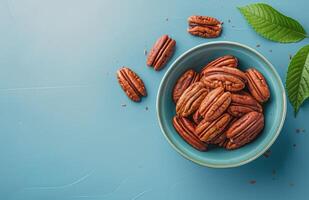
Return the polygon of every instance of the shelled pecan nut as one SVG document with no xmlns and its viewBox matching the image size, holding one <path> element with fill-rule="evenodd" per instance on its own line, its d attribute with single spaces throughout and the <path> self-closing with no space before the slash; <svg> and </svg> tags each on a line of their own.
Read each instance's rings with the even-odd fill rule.
<svg viewBox="0 0 309 200">
<path fill-rule="evenodd" d="M 226 136 L 230 139 L 227 149 L 235 149 L 240 147 L 250 142 L 257 137 L 257 136 L 262 130 L 264 126 L 264 117 L 262 113 L 256 112 L 255 111 L 246 114 L 233 123 L 226 132 Z"/>
<path fill-rule="evenodd" d="M 201 69 L 201 75 L 207 69 L 212 68 L 226 67 L 231 67 L 236 68 L 238 65 L 238 59 L 235 57 L 231 55 L 226 55 L 218 58 L 209 63 Z"/>
<path fill-rule="evenodd" d="M 117 78 L 120 85 L 124 91 L 130 99 L 136 102 L 140 101 L 141 97 L 143 96 L 147 96 L 147 94 L 145 86 L 143 82 L 139 76 L 133 71 L 130 69 L 126 67 L 123 67 L 117 71 Z"/>
<path fill-rule="evenodd" d="M 269 87 L 268 86 L 266 81 L 264 77 L 258 70 L 252 68 L 247 70 L 246 69 L 246 74 L 248 82 L 247 81 L 248 87 L 248 88 L 253 97 L 260 102 L 265 102 L 269 99 L 270 95 Z"/>
<path fill-rule="evenodd" d="M 196 16 L 190 16 L 188 19 L 189 29 L 188 27 L 188 32 L 193 35 L 202 37 L 207 38 L 211 38 L 218 37 L 220 34 L 222 30 L 222 23 L 218 20 L 212 17 L 206 16 L 198 16 L 194 15 Z"/>
<path fill-rule="evenodd" d="M 261 105 L 249 94 L 245 92 L 240 92 L 238 93 L 232 93 L 231 96 L 231 103 L 228 109 L 228 113 L 235 117 L 240 117 L 247 113 L 254 111 L 256 111 L 262 113 L 263 111 L 263 109 Z"/>
<path fill-rule="evenodd" d="M 208 93 L 209 90 L 208 90 L 202 82 L 196 82 L 188 87 L 183 93 L 177 102 L 176 107 L 176 111 L 177 115 L 185 117 L 189 116 L 191 114 L 196 111 L 199 107 L 202 101 Z"/>
<path fill-rule="evenodd" d="M 246 76 L 243 72 L 236 68 L 226 67 L 222 67 L 218 68 L 209 68 L 204 70 L 203 75 L 200 80 L 205 83 L 206 87 L 215 88 L 219 87 L 223 87 L 227 90 L 233 92 L 234 92 L 242 90 L 245 86 L 246 80 Z"/>
<path fill-rule="evenodd" d="M 183 117 L 177 116 L 176 115 L 173 119 L 173 125 L 176 130 L 181 137 L 189 144 L 195 148 L 200 151 L 206 151 L 207 149 L 207 145 L 200 140 L 195 134 L 195 125 L 187 119 Z"/>
<path fill-rule="evenodd" d="M 185 90 L 192 84 L 198 81 L 200 77 L 198 73 L 191 69 L 189 69 L 181 75 L 179 79 L 177 81 L 174 87 L 173 92 L 173 99 L 175 103 L 176 103 Z"/>
<path fill-rule="evenodd" d="M 220 117 L 213 121 L 207 121 L 204 119 L 198 124 L 195 130 L 195 132 L 202 142 L 212 143 L 212 141 L 217 139 L 222 133 L 225 128 L 228 124 L 231 118 L 231 116 L 227 113 L 222 114 Z"/>
<path fill-rule="evenodd" d="M 174 48 L 176 44 L 176 41 L 171 38 L 167 35 L 163 35 L 158 39 L 152 48 L 148 56 L 147 61 L 147 65 L 149 66 L 153 66 L 156 71 L 160 70 L 167 62 L 172 55 L 174 51 Z"/>
<path fill-rule="evenodd" d="M 231 93 L 229 92 L 224 92 L 224 88 L 223 87 L 219 87 L 209 92 L 205 98 L 202 102 L 198 110 L 198 111 L 201 115 L 206 121 L 211 121 L 217 118 L 222 114 L 223 114 L 228 107 L 231 101 Z"/>
</svg>

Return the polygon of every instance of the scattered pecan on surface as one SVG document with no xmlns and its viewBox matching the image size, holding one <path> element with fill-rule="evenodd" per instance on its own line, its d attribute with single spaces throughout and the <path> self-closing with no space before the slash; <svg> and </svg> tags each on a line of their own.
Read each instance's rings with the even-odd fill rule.
<svg viewBox="0 0 309 200">
<path fill-rule="evenodd" d="M 147 96 L 147 94 L 145 86 L 143 82 L 139 76 L 133 71 L 127 67 L 123 67 L 117 71 L 117 78 L 120 85 L 124 91 L 130 99 L 136 102 L 140 101 L 142 96 Z"/>
<path fill-rule="evenodd" d="M 153 68 L 157 71 L 163 68 L 163 67 L 167 62 L 172 55 L 173 54 L 176 43 L 176 41 L 171 38 L 167 35 L 164 35 L 160 37 L 156 42 L 149 53 L 147 59 L 147 65 L 150 66 L 155 67 Z"/>
<path fill-rule="evenodd" d="M 188 32 L 193 35 L 202 37 L 207 38 L 213 38 L 217 37 L 221 34 L 222 28 L 222 23 L 218 20 L 215 18 L 207 16 L 201 16 L 193 15 L 195 16 L 190 16 L 188 19 L 188 26 L 189 24 Z"/>
</svg>

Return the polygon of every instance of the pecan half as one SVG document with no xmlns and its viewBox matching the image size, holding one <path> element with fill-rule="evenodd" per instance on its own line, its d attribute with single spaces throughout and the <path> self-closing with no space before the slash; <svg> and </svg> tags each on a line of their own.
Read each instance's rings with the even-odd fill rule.
<svg viewBox="0 0 309 200">
<path fill-rule="evenodd" d="M 218 37 L 220 34 L 222 30 L 222 23 L 218 20 L 212 17 L 206 16 L 190 16 L 188 19 L 189 29 L 188 27 L 188 32 L 193 35 L 202 37 L 207 38 L 211 38 Z"/>
<path fill-rule="evenodd" d="M 211 122 L 204 119 L 198 124 L 195 130 L 195 132 L 200 139 L 201 140 L 208 143 L 212 143 L 212 141 L 217 139 L 217 137 L 220 137 L 223 131 L 228 124 L 231 118 L 231 116 L 227 113 L 225 113 L 215 120 Z"/>
<path fill-rule="evenodd" d="M 223 87 L 219 87 L 209 92 L 205 98 L 202 102 L 198 110 L 198 111 L 201 115 L 207 121 L 211 121 L 219 117 L 228 107 L 231 101 L 231 93 L 229 92 L 224 92 L 224 88 Z"/>
<path fill-rule="evenodd" d="M 240 92 L 238 93 L 232 93 L 231 96 L 231 103 L 228 109 L 228 113 L 235 117 L 240 117 L 247 113 L 254 111 L 256 111 L 262 113 L 263 111 L 263 109 L 261 105 L 249 94 L 245 92 Z"/>
<path fill-rule="evenodd" d="M 195 125 L 187 119 L 183 117 L 177 116 L 176 115 L 173 119 L 173 125 L 176 130 L 178 133 L 185 141 L 198 150 L 202 151 L 206 151 L 207 149 L 207 145 L 200 140 L 195 134 Z"/>
<path fill-rule="evenodd" d="M 175 103 L 176 103 L 185 90 L 192 84 L 198 81 L 200 77 L 198 73 L 191 69 L 189 69 L 181 75 L 179 79 L 177 81 L 174 87 L 173 92 L 173 99 Z"/>
<path fill-rule="evenodd" d="M 226 135 L 230 140 L 226 148 L 229 149 L 235 149 L 240 147 L 250 142 L 257 137 L 257 136 L 262 130 L 264 126 L 264 117 L 262 113 L 256 112 L 255 111 L 246 114 L 233 123 L 226 132 Z"/>
<path fill-rule="evenodd" d="M 171 38 L 167 35 L 163 35 L 158 39 L 152 48 L 148 56 L 147 61 L 147 65 L 149 66 L 153 66 L 156 71 L 160 70 L 167 62 L 172 55 L 174 51 L 174 48 L 176 44 L 176 41 Z"/>
<path fill-rule="evenodd" d="M 246 69 L 246 74 L 248 82 L 248 88 L 253 97 L 260 102 L 265 102 L 269 99 L 270 95 L 269 87 L 268 86 L 266 81 L 264 77 L 258 70 L 252 68 L 247 70 Z"/>
<path fill-rule="evenodd" d="M 176 111 L 177 115 L 185 117 L 188 116 L 194 112 L 198 109 L 202 101 L 208 93 L 209 90 L 208 90 L 202 82 L 197 82 L 193 84 L 186 89 L 177 102 L 176 107 Z"/>
<path fill-rule="evenodd" d="M 243 72 L 236 68 L 226 67 L 222 67 L 218 68 L 209 68 L 204 70 L 203 75 L 200 80 L 205 83 L 206 87 L 215 88 L 220 87 L 224 87 L 226 90 L 234 92 L 242 90 L 245 86 L 246 80 L 246 76 Z"/>
<path fill-rule="evenodd" d="M 117 78 L 120 85 L 124 91 L 130 99 L 136 102 L 140 101 L 141 97 L 143 96 L 147 96 L 146 88 L 145 87 L 143 82 L 137 74 L 130 69 L 126 67 L 123 67 L 117 71 Z"/>
<path fill-rule="evenodd" d="M 209 68 L 224 67 L 231 67 L 236 68 L 238 65 L 238 59 L 235 57 L 231 55 L 226 55 L 218 58 L 209 63 L 201 69 L 201 74 L 203 74 L 203 70 L 204 71 Z"/>
</svg>

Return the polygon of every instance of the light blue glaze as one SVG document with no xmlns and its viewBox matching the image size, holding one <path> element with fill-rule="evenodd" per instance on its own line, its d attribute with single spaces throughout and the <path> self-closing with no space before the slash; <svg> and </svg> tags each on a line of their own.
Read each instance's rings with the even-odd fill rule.
<svg viewBox="0 0 309 200">
<path fill-rule="evenodd" d="M 221 41 L 223 42 L 212 42 L 199 45 L 189 50 L 180 56 L 170 67 L 163 78 L 159 88 L 157 99 L 157 113 L 159 122 L 162 130 L 167 139 L 176 150 L 185 157 L 199 164 L 211 167 L 220 168 L 235 167 L 249 162 L 255 159 L 266 151 L 276 139 L 280 132 L 284 122 L 286 114 L 286 97 L 284 88 L 279 76 L 269 61 L 259 53 L 251 48 L 241 44 L 233 42 Z M 185 142 L 176 132 L 171 122 L 175 114 L 175 105 L 172 99 L 172 95 L 173 88 L 180 75 L 190 68 L 200 71 L 207 63 L 223 55 L 233 55 L 237 57 L 239 61 L 239 68 L 244 71 L 249 68 L 253 67 L 262 73 L 266 79 L 270 89 L 271 97 L 264 107 L 265 125 L 263 131 L 255 141 L 242 148 L 232 151 L 227 151 L 221 148 L 212 149 L 207 152 L 201 152 L 195 149 Z"/>
<path fill-rule="evenodd" d="M 301 200 L 308 198 L 309 170 L 309 126 L 308 122 L 309 108 L 308 100 L 301 108 L 299 113 L 295 119 L 290 103 L 287 104 L 287 117 L 280 135 L 270 149 L 272 154 L 267 158 L 262 156 L 254 161 L 240 167 L 229 169 L 214 169 L 200 166 L 180 156 L 168 143 L 162 134 L 156 117 L 156 97 L 159 85 L 165 73 L 176 58 L 193 47 L 207 42 L 221 40 L 235 41 L 244 44 L 261 52 L 275 67 L 284 83 L 290 54 L 295 54 L 299 48 L 309 43 L 308 38 L 296 44 L 280 44 L 263 39 L 252 30 L 236 8 L 257 1 L 253 0 L 196 0 L 192 1 L 176 0 L 158 0 L 154 1 L 138 0 L 0 0 L 0 160 L 0 200 L 154 200 L 158 199 L 177 200 L 199 199 L 234 200 L 260 199 Z M 176 52 L 163 71 L 157 72 L 145 65 L 144 49 L 149 50 L 157 38 L 163 34 L 168 34 L 177 41 Z M 141 76 L 148 90 L 148 96 L 139 103 L 130 102 L 119 86 L 115 76 L 116 69 L 124 65 L 129 66 Z M 209 15 L 216 17 L 224 22 L 222 35 L 215 39 L 205 39 L 191 36 L 187 32 L 187 17 L 193 14 Z M 309 31 L 308 0 L 280 1 L 264 0 L 279 10 L 296 19 Z M 249 180 L 257 180 L 255 185 L 250 184 Z M 296 133 L 296 129 L 301 129 L 300 133 Z"/>
</svg>

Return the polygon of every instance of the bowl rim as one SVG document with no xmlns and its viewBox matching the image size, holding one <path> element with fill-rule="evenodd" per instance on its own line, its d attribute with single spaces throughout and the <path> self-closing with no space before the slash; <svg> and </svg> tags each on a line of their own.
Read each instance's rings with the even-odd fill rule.
<svg viewBox="0 0 309 200">
<path fill-rule="evenodd" d="M 160 83 L 157 94 L 156 103 L 156 108 L 157 118 L 161 131 L 168 142 L 178 153 L 187 159 L 199 165 L 214 168 L 229 168 L 241 166 L 250 162 L 256 159 L 268 150 L 275 141 L 279 135 L 281 131 L 285 121 L 287 108 L 285 88 L 284 87 L 280 77 L 277 72 L 274 66 L 260 53 L 256 50 L 246 45 L 237 42 L 229 41 L 214 41 L 212 42 L 208 42 L 200 44 L 188 50 L 183 53 L 173 62 L 165 73 Z M 162 115 L 160 109 L 160 99 L 162 95 L 163 91 L 162 89 L 167 78 L 171 72 L 173 67 L 182 59 L 189 54 L 200 48 L 207 46 L 214 45 L 221 45 L 223 44 L 230 45 L 234 45 L 248 50 L 252 52 L 262 59 L 267 64 L 274 75 L 274 79 L 275 78 L 279 84 L 279 86 L 283 92 L 282 95 L 283 103 L 283 107 L 282 116 L 280 121 L 279 126 L 277 126 L 276 132 L 266 146 L 261 150 L 257 151 L 255 155 L 239 162 L 230 164 L 216 164 L 203 162 L 195 159 L 191 157 L 177 147 L 170 139 L 167 135 L 163 127 L 163 123 L 160 116 Z"/>
</svg>

